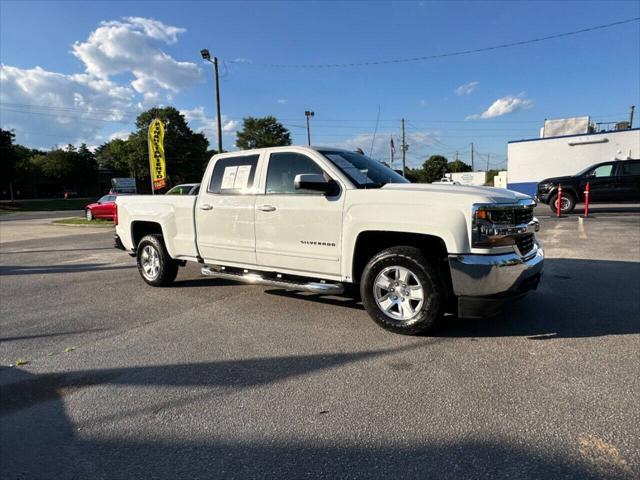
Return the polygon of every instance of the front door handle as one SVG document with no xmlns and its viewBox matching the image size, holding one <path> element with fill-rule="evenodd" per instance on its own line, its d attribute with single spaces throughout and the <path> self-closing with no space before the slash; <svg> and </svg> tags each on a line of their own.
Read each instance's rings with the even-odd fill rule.
<svg viewBox="0 0 640 480">
<path fill-rule="evenodd" d="M 275 207 L 271 205 L 262 205 L 257 207 L 258 209 L 259 210 L 265 212 L 271 212 L 276 210 L 276 207 Z"/>
<path fill-rule="evenodd" d="M 202 204 L 198 207 L 202 210 L 212 210 L 213 208 L 214 207 L 210 204 Z"/>
</svg>

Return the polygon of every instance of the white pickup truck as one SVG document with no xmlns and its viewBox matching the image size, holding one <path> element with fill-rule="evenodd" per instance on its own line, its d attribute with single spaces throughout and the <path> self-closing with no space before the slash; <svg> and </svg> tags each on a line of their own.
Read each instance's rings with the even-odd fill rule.
<svg viewBox="0 0 640 480">
<path fill-rule="evenodd" d="M 117 204 L 115 245 L 135 256 L 143 281 L 156 287 L 172 284 L 180 266 L 189 261 L 201 263 L 203 275 L 327 295 L 341 295 L 348 285 L 358 285 L 366 312 L 382 327 L 398 333 L 419 334 L 428 331 L 445 312 L 455 312 L 461 317 L 484 317 L 496 312 L 502 303 L 536 288 L 542 273 L 544 254 L 534 235 L 540 226 L 533 216 L 534 201 L 529 197 L 504 189 L 479 187 L 413 184 L 386 166 L 358 153 L 332 148 L 290 146 L 226 153 L 214 156 L 207 166 L 198 196 L 118 196 Z"/>
</svg>

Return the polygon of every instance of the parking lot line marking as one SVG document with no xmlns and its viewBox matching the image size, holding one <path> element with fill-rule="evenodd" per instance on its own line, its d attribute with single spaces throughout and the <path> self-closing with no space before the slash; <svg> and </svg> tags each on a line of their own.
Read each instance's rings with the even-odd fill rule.
<svg viewBox="0 0 640 480">
<path fill-rule="evenodd" d="M 583 239 L 587 239 L 588 238 L 585 230 L 584 224 L 584 220 L 582 217 L 578 217 L 578 226 L 579 238 Z"/>
</svg>

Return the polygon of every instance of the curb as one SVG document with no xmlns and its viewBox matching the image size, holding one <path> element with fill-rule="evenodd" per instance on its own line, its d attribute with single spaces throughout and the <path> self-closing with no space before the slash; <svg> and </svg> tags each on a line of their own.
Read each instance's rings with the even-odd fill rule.
<svg viewBox="0 0 640 480">
<path fill-rule="evenodd" d="M 58 226 L 68 227 L 85 228 L 114 228 L 114 224 L 97 224 L 93 225 L 81 224 L 70 224 L 60 223 L 55 221 L 51 221 L 50 224 Z M 63 219 L 57 219 L 60 220 L 65 220 Z M 70 218 L 74 218 L 76 217 L 72 217 Z"/>
</svg>

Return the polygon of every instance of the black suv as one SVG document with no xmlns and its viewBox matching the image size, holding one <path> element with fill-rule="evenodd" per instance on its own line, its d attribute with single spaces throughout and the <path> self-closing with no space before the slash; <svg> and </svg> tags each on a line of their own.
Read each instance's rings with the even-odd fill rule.
<svg viewBox="0 0 640 480">
<path fill-rule="evenodd" d="M 584 201 L 585 184 L 590 183 L 589 203 L 595 203 L 640 202 L 640 160 L 631 159 L 606 162 L 593 165 L 573 176 L 556 177 L 545 179 L 538 183 L 536 196 L 538 201 L 549 205 L 552 211 L 556 213 L 558 196 L 558 186 L 562 184 L 561 214 L 570 213 L 575 207 L 576 203 Z"/>
</svg>

